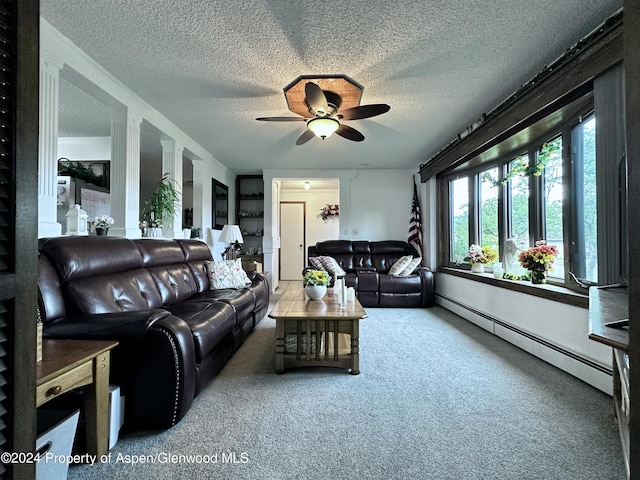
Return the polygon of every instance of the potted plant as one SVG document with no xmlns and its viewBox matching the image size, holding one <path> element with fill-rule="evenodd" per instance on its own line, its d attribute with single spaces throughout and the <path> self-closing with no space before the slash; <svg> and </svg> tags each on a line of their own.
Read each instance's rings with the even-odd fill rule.
<svg viewBox="0 0 640 480">
<path fill-rule="evenodd" d="M 541 284 L 546 283 L 546 273 L 553 268 L 553 264 L 559 252 L 555 245 L 548 245 L 545 240 L 536 241 L 534 246 L 520 252 L 518 259 L 521 265 L 526 269 L 530 271 L 531 277 L 531 282 L 535 284 Z"/>
<path fill-rule="evenodd" d="M 315 300 L 321 299 L 326 294 L 330 279 L 328 272 L 321 270 L 309 269 L 311 270 L 306 271 L 303 277 L 303 284 L 307 295 L 310 299 Z"/>
<path fill-rule="evenodd" d="M 470 263 L 472 272 L 479 273 L 484 273 L 484 266 L 495 262 L 498 258 L 497 254 L 493 248 L 489 246 L 483 246 L 472 244 L 469 249 L 468 254 L 463 260 Z"/>
<path fill-rule="evenodd" d="M 108 230 L 110 226 L 114 224 L 114 219 L 105 214 L 100 216 L 95 217 L 91 222 L 95 230 L 97 236 L 104 236 L 108 234 Z"/>
<path fill-rule="evenodd" d="M 169 174 L 165 173 L 147 202 L 141 213 L 143 218 L 147 223 L 148 229 L 148 236 L 162 236 L 162 227 L 173 227 L 173 222 L 178 204 L 180 194 L 176 188 L 176 184 L 175 180 L 169 178 Z"/>
</svg>

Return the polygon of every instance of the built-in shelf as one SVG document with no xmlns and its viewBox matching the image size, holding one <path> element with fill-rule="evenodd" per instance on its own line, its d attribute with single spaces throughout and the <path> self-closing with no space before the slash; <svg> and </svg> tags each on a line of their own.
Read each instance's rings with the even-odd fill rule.
<svg viewBox="0 0 640 480">
<path fill-rule="evenodd" d="M 262 175 L 238 175 L 236 178 L 236 222 L 240 227 L 244 239 L 244 243 L 242 249 L 245 254 L 252 253 L 256 254 L 262 251 L 262 239 L 264 231 L 264 183 Z M 261 262 L 263 260 L 253 259 Z"/>
</svg>

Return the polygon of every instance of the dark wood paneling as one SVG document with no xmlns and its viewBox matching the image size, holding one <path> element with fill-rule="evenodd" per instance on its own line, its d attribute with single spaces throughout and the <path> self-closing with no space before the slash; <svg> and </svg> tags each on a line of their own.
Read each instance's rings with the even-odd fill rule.
<svg viewBox="0 0 640 480">
<path fill-rule="evenodd" d="M 1 44 L 4 50 L 1 57 L 3 80 L 2 109 L 4 113 L 0 159 L 3 169 L 0 179 L 3 207 L 0 235 L 3 240 L 5 261 L 1 283 L 3 287 L 2 302 L 2 358 L 5 363 L 3 393 L 6 397 L 2 403 L 6 410 L 2 412 L 2 450 L 13 452 L 33 452 L 35 448 L 36 427 L 35 422 L 35 356 L 37 308 L 37 276 L 38 161 L 39 35 L 39 0 L 3 0 L 0 4 L 3 11 Z M 35 464 L 8 464 L 1 478 L 30 479 L 35 475 Z"/>
<path fill-rule="evenodd" d="M 626 120 L 626 143 L 629 168 L 629 182 L 630 186 L 629 205 L 629 323 L 630 395 L 630 478 L 640 478 L 640 369 L 636 360 L 640 357 L 640 244 L 637 240 L 640 235 L 640 167 L 640 34 L 640 3 L 636 0 L 624 0 L 625 27 L 624 46 Z"/>
</svg>

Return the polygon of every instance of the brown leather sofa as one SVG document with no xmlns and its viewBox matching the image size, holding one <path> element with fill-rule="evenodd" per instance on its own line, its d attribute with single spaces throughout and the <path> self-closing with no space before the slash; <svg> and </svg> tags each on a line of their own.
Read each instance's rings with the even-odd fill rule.
<svg viewBox="0 0 640 480">
<path fill-rule="evenodd" d="M 388 275 L 390 268 L 401 257 L 410 255 L 415 258 L 420 256 L 414 247 L 405 242 L 393 240 L 383 241 L 364 241 L 328 240 L 308 247 L 308 257 L 323 256 L 333 257 L 346 273 L 345 278 L 347 286 L 354 287 L 359 302 L 365 307 L 431 307 L 434 303 L 434 276 L 428 267 L 418 267 L 412 275 L 404 276 Z"/>
<path fill-rule="evenodd" d="M 120 385 L 125 401 L 125 428 L 168 428 L 177 423 L 188 411 L 195 397 L 223 366 L 267 312 L 269 299 L 269 286 L 265 277 L 254 272 L 248 273 L 252 283 L 244 288 L 211 290 L 204 262 L 211 259 L 211 251 L 205 243 L 195 240 L 130 239 L 98 236 L 48 237 L 39 241 L 39 309 L 44 323 L 43 338 L 115 339 L 120 342 L 112 354 L 110 382 Z"/>
</svg>

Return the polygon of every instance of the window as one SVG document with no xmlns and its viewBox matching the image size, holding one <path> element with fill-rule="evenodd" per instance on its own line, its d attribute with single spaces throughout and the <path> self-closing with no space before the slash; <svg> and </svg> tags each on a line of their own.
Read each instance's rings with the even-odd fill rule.
<svg viewBox="0 0 640 480">
<path fill-rule="evenodd" d="M 564 279 L 564 257 L 563 214 L 563 170 L 562 147 L 562 137 L 560 136 L 542 144 L 537 153 L 538 162 L 544 165 L 543 174 L 543 184 L 544 230 L 539 239 L 545 240 L 548 244 L 555 245 L 559 253 L 553 265 L 553 269 L 549 272 L 549 276 Z"/>
<path fill-rule="evenodd" d="M 489 179 L 498 177 L 498 166 L 491 169 L 480 174 L 481 181 L 480 196 L 480 235 L 479 244 L 483 246 L 490 246 L 499 254 L 500 249 L 498 221 L 498 197 L 499 189 L 495 187 Z"/>
<path fill-rule="evenodd" d="M 468 254 L 469 242 L 469 181 L 467 176 L 450 181 L 449 185 L 450 195 L 450 210 L 452 214 L 450 237 L 452 239 L 450 253 L 450 260 L 455 263 L 462 263 L 464 257 Z"/>
<path fill-rule="evenodd" d="M 574 182 L 577 187 L 575 191 L 575 240 L 573 244 L 572 257 L 575 265 L 573 273 L 579 278 L 594 283 L 598 283 L 598 264 L 597 205 L 595 137 L 595 117 L 592 115 L 572 128 L 572 166 Z"/>
<path fill-rule="evenodd" d="M 529 244 L 529 178 L 519 175 L 514 175 L 511 181 L 507 183 L 508 197 L 508 238 L 514 238 L 518 249 L 526 248 Z M 528 154 L 522 154 L 513 159 L 508 165 L 508 171 L 513 172 L 518 170 L 525 169 L 529 166 L 529 159 Z"/>
<path fill-rule="evenodd" d="M 550 283 L 575 287 L 571 280 L 572 275 L 595 283 L 598 279 L 598 250 L 596 178 L 595 119 L 594 114 L 580 115 L 575 115 L 525 146 L 518 153 L 483 161 L 477 158 L 469 162 L 470 167 L 458 169 L 448 177 L 449 196 L 449 266 L 461 266 L 471 243 L 489 246 L 500 252 L 508 239 L 514 239 L 518 249 L 526 249 L 540 239 L 557 247 L 559 253 L 548 276 Z"/>
</svg>

